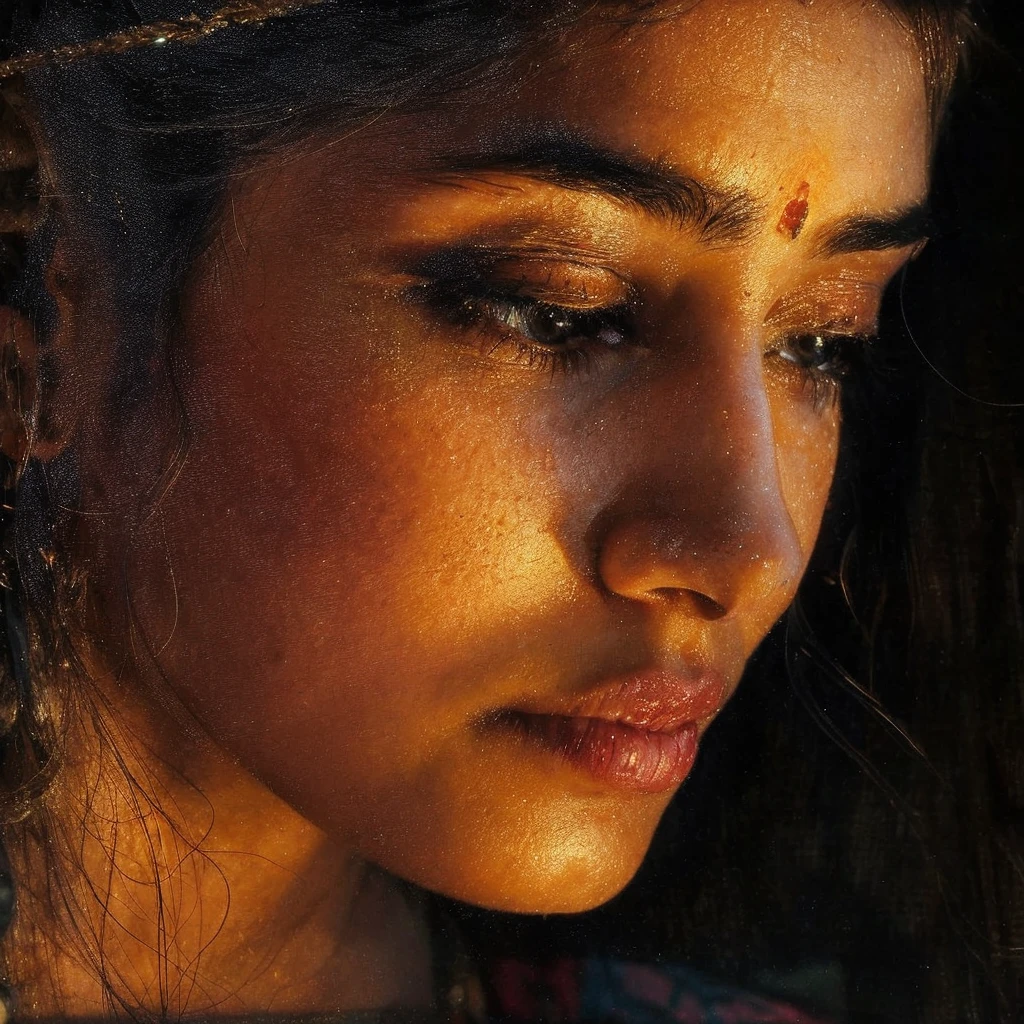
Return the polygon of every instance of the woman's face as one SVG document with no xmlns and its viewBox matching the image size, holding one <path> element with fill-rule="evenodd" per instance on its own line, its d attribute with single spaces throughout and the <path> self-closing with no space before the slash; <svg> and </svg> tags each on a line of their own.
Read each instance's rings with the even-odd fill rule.
<svg viewBox="0 0 1024 1024">
<path fill-rule="evenodd" d="M 927 113 L 920 59 L 911 38 L 870 4 L 705 0 L 689 12 L 626 30 L 582 24 L 565 50 L 524 61 L 516 81 L 464 95 L 429 113 L 393 115 L 301 154 L 269 158 L 234 187 L 214 243 L 193 272 L 184 309 L 182 400 L 192 439 L 184 468 L 134 541 L 127 578 L 140 627 L 170 685 L 216 742 L 288 803 L 362 857 L 415 882 L 482 905 L 529 911 L 572 911 L 603 902 L 631 878 L 703 732 L 732 692 L 751 653 L 792 599 L 813 547 L 832 479 L 840 423 L 835 399 L 849 354 L 872 332 L 883 287 L 911 253 L 927 184 Z M 142 407 L 121 421 L 118 450 L 86 459 L 86 495 L 133 487 L 158 465 L 152 411 Z M 96 517 L 92 543 L 112 555 L 98 578 L 114 592 L 126 537 L 110 517 Z"/>
</svg>

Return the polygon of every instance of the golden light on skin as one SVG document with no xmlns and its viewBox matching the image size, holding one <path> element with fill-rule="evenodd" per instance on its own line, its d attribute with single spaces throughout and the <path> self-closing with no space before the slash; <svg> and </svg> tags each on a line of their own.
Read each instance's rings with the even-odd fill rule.
<svg viewBox="0 0 1024 1024">
<path fill-rule="evenodd" d="M 596 17 L 575 31 L 572 49 L 544 57 L 523 83 L 412 116 L 383 118 L 357 134 L 259 165 L 237 180 L 214 243 L 194 268 L 183 310 L 182 395 L 192 437 L 188 460 L 155 516 L 139 529 L 111 514 L 84 519 L 109 630 L 97 638 L 108 652 L 120 646 L 121 554 L 132 544 L 127 576 L 140 635 L 153 639 L 161 673 L 144 681 L 183 703 L 210 740 L 183 745 L 158 702 L 144 706 L 135 730 L 186 768 L 224 823 L 244 819 L 247 827 L 217 839 L 220 852 L 257 842 L 253 825 L 278 830 L 278 862 L 291 864 L 334 914 L 333 881 L 367 862 L 408 881 L 483 905 L 527 912 L 583 910 L 610 897 L 632 878 L 671 795 L 611 788 L 550 753 L 484 727 L 489 715 L 529 698 L 559 701 L 647 667 L 711 666 L 734 688 L 750 654 L 788 605 L 812 550 L 830 488 L 839 430 L 839 408 L 810 400 L 806 373 L 778 354 L 793 336 L 837 321 L 868 332 L 884 285 L 910 254 L 908 248 L 823 256 L 821 234 L 845 217 L 890 215 L 920 203 L 927 189 L 928 128 L 920 63 L 913 44 L 883 11 L 837 2 L 705 0 L 686 15 L 612 34 Z M 635 340 L 595 350 L 590 366 L 567 372 L 529 365 L 505 325 L 461 323 L 424 298 L 455 250 L 500 252 L 484 270 L 544 296 L 635 296 Z M 507 168 L 458 171 L 452 161 L 550 133 L 553 126 L 606 151 L 752 193 L 746 237 L 715 241 L 619 198 Z M 86 495 L 131 492 L 163 466 L 151 408 L 117 422 L 119 447 L 98 423 L 81 450 Z M 243 936 L 284 884 L 241 871 L 234 855 L 217 854 L 233 888 L 231 935 Z M 315 984 L 291 993 L 294 1008 L 337 1008 L 345 994 L 325 981 L 354 938 L 334 936 Z M 795 184 L 810 182 L 811 210 L 797 240 L 774 230 Z"/>
<path fill-rule="evenodd" d="M 611 68 L 586 57 L 515 101 L 522 122 L 562 118 L 621 150 L 648 154 L 695 173 L 717 173 L 768 198 L 759 233 L 745 246 L 714 246 L 605 199 L 499 174 L 481 186 L 440 184 L 424 169 L 438 154 L 438 140 L 468 148 L 487 140 L 494 123 L 489 108 L 466 112 L 456 132 L 441 113 L 421 119 L 418 132 L 383 127 L 244 183 L 232 203 L 244 250 L 225 232 L 226 254 L 200 273 L 189 317 L 190 413 L 203 473 L 182 477 L 163 515 L 182 600 L 178 631 L 162 659 L 189 705 L 242 761 L 270 759 L 260 771 L 291 803 L 389 868 L 438 888 L 460 888 L 495 862 L 522 814 L 496 821 L 501 802 L 544 792 L 543 772 L 466 732 L 473 716 L 525 693 L 570 690 L 628 670 L 656 650 L 726 663 L 731 679 L 788 601 L 814 542 L 834 458 L 838 413 L 812 411 L 783 379 L 763 373 L 763 323 L 780 298 L 839 273 L 809 256 L 817 227 L 851 211 L 887 209 L 921 198 L 925 171 L 906 177 L 891 155 L 921 110 L 909 100 L 890 119 L 860 112 L 892 97 L 894 80 L 918 81 L 906 41 L 880 17 L 804 11 L 791 46 L 789 16 L 731 13 L 736 34 L 720 33 L 713 3 L 682 20 L 641 29 L 600 51 L 613 57 Z M 613 254 L 652 299 L 649 332 L 660 341 L 648 373 L 551 379 L 452 342 L 451 330 L 400 299 L 407 272 L 391 253 L 463 239 L 517 238 L 526 223 L 529 238 L 557 233 Z M 671 519 L 704 567 L 730 562 L 733 543 L 745 543 L 762 578 L 738 613 L 712 629 L 700 618 L 596 596 L 590 524 L 616 502 L 629 510 L 621 527 L 649 545 L 645 506 L 669 503 Z M 249 624 L 198 613 L 211 600 L 188 566 L 218 564 L 223 529 L 244 539 L 253 561 L 229 566 L 218 605 L 240 589 L 274 612 L 254 641 Z M 423 829 L 450 855 L 472 815 L 458 792 L 493 775 L 489 828 L 471 843 L 480 866 L 408 852 L 403 837 Z M 816 204 L 798 244 L 780 244 L 772 195 L 799 170 L 814 182 Z M 333 736 L 359 736 L 358 752 L 335 743 L 336 772 L 302 769 L 267 752 L 301 746 L 312 724 L 327 751 Z M 609 861 L 637 863 L 665 801 L 608 794 L 605 804 L 635 804 L 642 826 L 621 832 L 631 851 Z M 734 65 L 752 41 L 765 49 L 772 87 Z M 826 88 L 857 93 L 844 121 L 808 97 Z M 207 650 L 223 685 L 211 701 L 191 652 Z M 848 59 L 879 37 L 899 58 L 880 66 Z M 194 506 L 225 526 L 193 538 L 187 509 Z M 259 451 L 260 474 L 239 476 L 239 451 Z M 901 256 L 876 253 L 872 281 L 891 273 Z M 793 547 L 784 579 L 772 569 L 778 543 Z M 355 821 L 368 793 L 383 820 Z M 758 536 L 781 516 L 788 540 Z M 709 49 L 700 77 L 690 71 L 696 46 Z M 144 566 L 135 583 L 143 615 L 148 607 Z M 230 289 L 202 287 L 203 275 L 235 282 Z M 820 66 L 839 41 L 844 61 Z M 864 146 L 877 155 L 858 165 L 852 156 Z M 234 351 L 254 351 L 240 373 Z M 821 38 L 808 50 L 806 24 Z M 704 572 L 687 553 L 685 572 Z M 706 105 L 709 84 L 723 105 Z M 546 798 L 561 801 L 562 778 Z M 487 903 L 483 889 L 460 894 Z"/>
</svg>

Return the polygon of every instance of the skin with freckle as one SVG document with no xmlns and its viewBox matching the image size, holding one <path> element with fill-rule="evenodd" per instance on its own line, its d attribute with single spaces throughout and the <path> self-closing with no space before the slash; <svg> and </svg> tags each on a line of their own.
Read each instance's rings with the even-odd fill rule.
<svg viewBox="0 0 1024 1024">
<path fill-rule="evenodd" d="M 185 309 L 183 400 L 193 439 L 188 463 L 137 544 L 129 581 L 138 617 L 173 688 L 213 737 L 294 808 L 371 862 L 427 886 L 491 906 L 530 911 L 578 911 L 611 897 L 635 872 L 669 796 L 604 791 L 584 777 L 477 725 L 481 715 L 526 698 L 561 698 L 649 666 L 712 666 L 734 687 L 751 652 L 790 602 L 813 546 L 832 478 L 839 426 L 838 406 L 811 401 L 804 373 L 778 353 L 782 339 L 839 320 L 870 332 L 881 289 L 907 256 L 905 249 L 819 258 L 814 233 L 839 217 L 907 208 L 927 192 L 925 98 L 914 43 L 884 14 L 843 4 L 730 3 L 726 30 L 720 1 L 617 37 L 601 24 L 580 28 L 571 59 L 549 54 L 544 69 L 507 94 L 499 115 L 486 99 L 374 126 L 347 141 L 240 180 L 220 239 L 194 270 Z M 692 231 L 598 194 L 498 172 L 449 181 L 437 177 L 448 153 L 484 150 L 495 135 L 543 121 L 570 124 L 589 140 L 759 197 L 752 231 L 742 244 L 706 244 Z M 564 373 L 529 365 L 498 325 L 458 326 L 415 298 L 424 256 L 465 243 L 502 252 L 496 274 L 550 303 L 613 305 L 635 294 L 637 343 L 595 347 L 587 367 Z M 779 186 L 810 179 L 817 201 L 797 245 L 777 234 Z M 96 551 L 118 552 L 124 542 L 109 518 L 89 520 Z M 96 443 L 86 484 L 117 479 L 124 461 L 105 463 Z M 122 427 L 138 459 L 149 458 L 145 417 Z"/>
<path fill-rule="evenodd" d="M 135 634 L 154 652 L 160 678 L 111 682 L 110 692 L 136 692 L 135 731 L 192 780 L 241 846 L 264 828 L 297 850 L 314 828 L 344 862 L 365 864 L 465 901 L 522 912 L 581 911 L 609 899 L 633 877 L 672 793 L 620 789 L 490 723 L 506 707 L 563 708 L 597 685 L 644 671 L 713 671 L 731 693 L 753 651 L 792 600 L 815 543 L 833 476 L 840 426 L 833 337 L 871 335 L 884 287 L 910 255 L 908 246 L 832 252 L 821 241 L 851 217 L 887 217 L 921 203 L 927 191 L 928 120 L 917 46 L 894 19 L 870 4 L 706 0 L 685 14 L 621 30 L 591 18 L 572 29 L 572 46 L 531 55 L 530 73 L 432 110 L 383 116 L 361 132 L 252 167 L 237 179 L 211 243 L 189 276 L 177 354 L 189 456 L 153 516 L 134 518 L 141 481 L 158 477 L 175 414 L 155 396 L 115 424 L 90 419 L 80 442 L 84 503 L 81 543 L 91 557 L 97 663 L 121 648 L 130 592 Z M 466 159 L 541 137 L 548 126 L 630 165 L 699 179 L 743 214 L 732 234 L 537 170 L 465 165 Z M 180 702 L 234 775 L 182 742 L 147 685 Z"/>
</svg>

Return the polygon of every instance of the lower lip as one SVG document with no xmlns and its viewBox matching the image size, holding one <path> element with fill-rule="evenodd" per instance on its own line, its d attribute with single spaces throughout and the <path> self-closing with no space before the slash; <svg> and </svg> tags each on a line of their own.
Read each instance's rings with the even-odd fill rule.
<svg viewBox="0 0 1024 1024">
<path fill-rule="evenodd" d="M 693 765 L 698 747 L 698 727 L 696 723 L 686 723 L 672 731 L 648 731 L 620 722 L 601 719 L 549 715 L 517 714 L 511 721 L 525 737 L 561 757 L 567 762 L 608 787 L 642 793 L 661 793 L 677 787 L 686 777 Z"/>
</svg>

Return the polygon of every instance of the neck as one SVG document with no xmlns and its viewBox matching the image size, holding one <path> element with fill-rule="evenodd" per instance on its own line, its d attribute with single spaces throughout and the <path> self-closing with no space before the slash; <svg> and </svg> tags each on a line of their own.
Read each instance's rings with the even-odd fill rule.
<svg viewBox="0 0 1024 1024">
<path fill-rule="evenodd" d="M 69 740 L 74 751 L 40 816 L 53 823 L 45 846 L 29 832 L 9 843 L 20 909 L 6 949 L 21 1016 L 126 1016 L 130 1010 L 177 1019 L 181 1014 L 332 1013 L 371 1008 L 430 1005 L 430 959 L 420 906 L 394 880 L 364 862 L 312 825 L 206 740 L 181 726 L 175 716 L 140 705 L 116 708 L 111 700 Z"/>
</svg>

